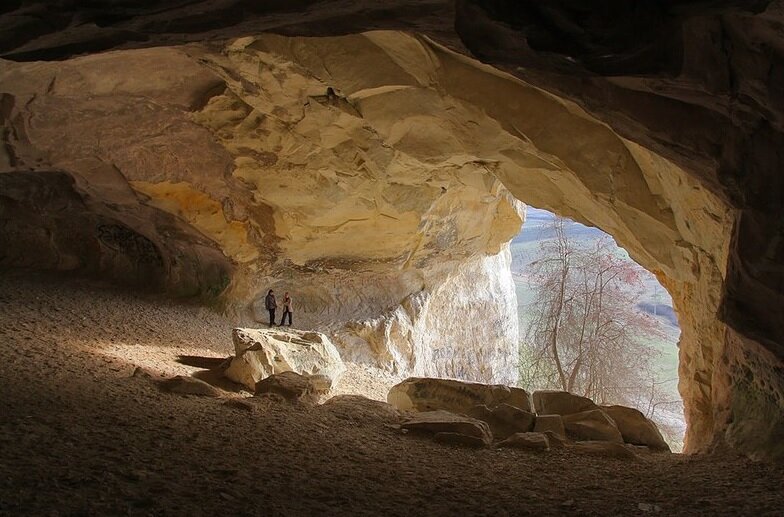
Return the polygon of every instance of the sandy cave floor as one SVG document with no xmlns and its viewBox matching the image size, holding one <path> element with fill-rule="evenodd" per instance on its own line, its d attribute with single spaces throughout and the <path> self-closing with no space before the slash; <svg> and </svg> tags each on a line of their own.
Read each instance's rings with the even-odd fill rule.
<svg viewBox="0 0 784 517">
<path fill-rule="evenodd" d="M 255 397 L 250 410 L 226 404 L 226 400 L 186 397 L 160 392 L 152 380 L 132 374 L 137 365 L 166 376 L 202 371 L 231 353 L 230 321 L 206 309 L 69 281 L 35 280 L 0 276 L 0 515 L 304 515 L 367 514 L 410 515 L 641 514 L 780 515 L 784 504 L 784 469 L 727 456 L 644 455 L 637 460 L 594 458 L 559 449 L 544 453 L 498 449 L 476 450 L 440 445 L 423 438 L 400 435 L 390 415 L 376 403 L 350 400 L 309 408 Z M 369 368 L 351 366 L 338 391 L 344 393 L 360 390 L 381 399 L 394 378 Z"/>
</svg>

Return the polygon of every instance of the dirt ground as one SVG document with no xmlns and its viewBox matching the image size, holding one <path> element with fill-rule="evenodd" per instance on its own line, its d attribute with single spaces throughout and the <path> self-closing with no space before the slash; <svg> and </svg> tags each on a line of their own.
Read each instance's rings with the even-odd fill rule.
<svg viewBox="0 0 784 517">
<path fill-rule="evenodd" d="M 85 282 L 20 279 L 0 276 L 0 514 L 7 515 L 466 515 L 619 514 L 780 515 L 784 506 L 784 469 L 728 456 L 641 455 L 637 460 L 594 458 L 559 449 L 543 453 L 498 449 L 475 450 L 441 445 L 422 438 L 403 435 L 393 426 L 394 418 L 379 404 L 349 398 L 311 408 L 255 397 L 249 406 L 226 405 L 226 400 L 185 397 L 161 392 L 151 378 L 132 375 L 137 365 L 166 376 L 203 371 L 231 353 L 230 321 L 206 309 L 89 285 Z M 353 365 L 339 392 L 365 391 L 379 397 L 394 380 L 370 369 Z"/>
</svg>

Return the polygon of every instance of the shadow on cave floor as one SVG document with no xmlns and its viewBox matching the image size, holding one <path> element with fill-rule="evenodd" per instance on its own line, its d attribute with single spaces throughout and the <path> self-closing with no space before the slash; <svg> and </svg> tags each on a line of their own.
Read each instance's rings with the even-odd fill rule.
<svg viewBox="0 0 784 517">
<path fill-rule="evenodd" d="M 226 358 L 207 357 L 187 355 L 179 355 L 176 360 L 178 363 L 202 369 L 210 369 L 217 368 L 223 364 Z"/>
<path fill-rule="evenodd" d="M 181 335 L 194 309 L 130 300 L 115 292 L 0 278 L 0 514 L 60 515 L 211 515 L 220 513 L 242 515 L 382 514 L 395 515 L 638 514 L 658 507 L 663 514 L 777 514 L 784 503 L 782 469 L 735 457 L 666 455 L 642 456 L 637 461 L 589 457 L 558 449 L 542 454 L 529 451 L 455 448 L 399 434 L 383 412 L 337 403 L 312 408 L 250 398 L 251 409 L 216 399 L 184 397 L 161 392 L 150 379 L 132 375 L 136 364 L 98 349 L 121 339 L 138 348 L 154 348 L 146 340 L 176 344 L 176 350 L 193 345 L 188 339 L 200 337 L 201 346 L 219 347 L 203 330 Z M 130 309 L 146 316 L 139 331 L 123 316 Z M 224 335 L 224 348 L 230 345 L 229 331 L 222 327 L 214 336 Z M 97 328 L 111 321 L 121 329 Z"/>
</svg>

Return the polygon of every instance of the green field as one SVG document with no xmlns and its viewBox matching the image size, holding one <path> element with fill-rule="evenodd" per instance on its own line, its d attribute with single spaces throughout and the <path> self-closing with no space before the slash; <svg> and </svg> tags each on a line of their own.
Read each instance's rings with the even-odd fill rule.
<svg viewBox="0 0 784 517">
<path fill-rule="evenodd" d="M 659 352 L 656 365 L 658 382 L 667 399 L 673 401 L 654 415 L 654 420 L 674 430 L 669 440 L 674 449 L 678 449 L 685 429 L 682 412 L 682 406 L 677 388 L 678 352 L 678 341 L 680 333 L 670 296 L 657 280 L 655 276 L 634 262 L 622 248 L 616 246 L 616 252 L 639 270 L 642 280 L 637 309 L 656 317 L 658 336 L 651 338 L 642 338 Z M 535 293 L 526 276 L 530 264 L 540 256 L 540 246 L 543 241 L 554 238 L 547 225 L 554 217 L 553 213 L 529 207 L 525 224 L 520 233 L 511 243 L 512 268 L 517 296 L 521 338 L 524 338 L 529 322 L 528 314 Z M 580 244 L 589 244 L 607 235 L 600 230 L 571 221 L 566 228 L 567 236 Z"/>
</svg>

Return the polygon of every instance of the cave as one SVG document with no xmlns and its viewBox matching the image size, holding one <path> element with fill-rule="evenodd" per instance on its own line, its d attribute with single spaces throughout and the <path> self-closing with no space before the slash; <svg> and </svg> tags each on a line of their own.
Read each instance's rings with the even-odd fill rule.
<svg viewBox="0 0 784 517">
<path fill-rule="evenodd" d="M 669 290 L 680 322 L 679 381 L 687 425 L 684 451 L 691 454 L 737 454 L 775 466 L 784 459 L 784 272 L 782 84 L 784 4 L 776 1 L 652 2 L 639 6 L 615 1 L 550 3 L 472 0 L 409 2 L 204 2 L 90 3 L 89 8 L 63 2 L 55 14 L 42 3 L 22 0 L 2 7 L 0 49 L 0 269 L 6 274 L 90 278 L 172 299 L 195 300 L 248 326 L 262 324 L 267 289 L 297 293 L 297 324 L 329 334 L 345 358 L 406 375 L 466 378 L 480 382 L 515 383 L 515 360 L 508 348 L 519 336 L 508 245 L 523 224 L 526 202 L 607 232 Z"/>
</svg>

